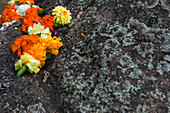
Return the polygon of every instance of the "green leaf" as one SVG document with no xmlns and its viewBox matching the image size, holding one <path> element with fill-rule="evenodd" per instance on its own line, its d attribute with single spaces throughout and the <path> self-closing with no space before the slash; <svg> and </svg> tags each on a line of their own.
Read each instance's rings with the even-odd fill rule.
<svg viewBox="0 0 170 113">
<path fill-rule="evenodd" d="M 17 75 L 19 77 L 28 69 L 26 65 L 25 65 L 21 67 L 18 72 Z"/>
<path fill-rule="evenodd" d="M 52 55 L 46 55 L 46 60 L 48 60 L 52 59 Z"/>
<path fill-rule="evenodd" d="M 62 39 L 60 40 L 63 40 L 63 36 L 62 36 L 57 37 Z"/>
<path fill-rule="evenodd" d="M 55 29 L 59 27 L 61 27 L 61 25 L 56 23 L 53 24 L 53 28 L 55 28 Z"/>
<path fill-rule="evenodd" d="M 15 2 L 16 6 L 19 6 L 19 2 L 17 1 Z"/>
<path fill-rule="evenodd" d="M 41 37 L 41 33 L 36 35 L 40 36 L 38 37 Z"/>
</svg>

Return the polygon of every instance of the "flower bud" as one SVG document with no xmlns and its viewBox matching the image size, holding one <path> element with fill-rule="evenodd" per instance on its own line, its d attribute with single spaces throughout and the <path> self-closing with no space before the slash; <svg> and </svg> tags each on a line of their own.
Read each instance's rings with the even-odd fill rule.
<svg viewBox="0 0 170 113">
<path fill-rule="evenodd" d="M 44 10 L 39 10 L 38 12 L 37 10 L 38 16 L 43 17 L 45 15 L 46 11 Z"/>
</svg>

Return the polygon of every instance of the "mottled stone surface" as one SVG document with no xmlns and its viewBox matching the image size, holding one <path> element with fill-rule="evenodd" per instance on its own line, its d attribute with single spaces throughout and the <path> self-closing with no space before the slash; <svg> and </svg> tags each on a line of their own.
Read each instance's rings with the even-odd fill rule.
<svg viewBox="0 0 170 113">
<path fill-rule="evenodd" d="M 8 85 L 7 88 L 0 91 L 1 102 L 0 100 L 1 111 L 10 111 L 33 112 L 33 110 L 43 112 L 116 112 L 141 112 L 166 113 L 170 112 L 169 109 L 170 95 L 169 91 L 170 68 L 170 4 L 169 0 L 140 0 L 136 1 L 132 0 L 59 0 L 55 2 L 47 1 L 39 3 L 40 6 L 48 10 L 48 12 L 57 5 L 66 5 L 75 15 L 70 25 L 58 29 L 58 35 L 64 35 L 63 44 L 59 54 L 46 64 L 37 75 L 36 77 L 28 73 L 18 78 L 15 75 L 14 64 L 18 59 L 9 48 L 13 40 L 23 34 L 20 26 L 22 23 L 21 21 L 8 28 L 5 32 L 1 32 L 0 39 L 0 59 L 1 63 L 0 70 L 0 82 Z M 44 70 L 49 72 L 50 76 L 45 84 L 42 82 L 44 74 Z M 19 30 L 13 30 L 13 26 L 19 26 Z M 84 38 L 81 34 L 82 31 L 85 35 Z M 50 6 L 45 5 L 50 3 Z"/>
</svg>

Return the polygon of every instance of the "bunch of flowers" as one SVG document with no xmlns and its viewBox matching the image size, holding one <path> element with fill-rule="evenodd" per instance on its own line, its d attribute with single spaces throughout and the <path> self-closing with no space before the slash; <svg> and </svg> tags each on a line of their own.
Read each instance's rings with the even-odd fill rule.
<svg viewBox="0 0 170 113">
<path fill-rule="evenodd" d="M 52 16 L 53 14 L 56 22 L 56 23 L 64 25 L 67 24 L 69 24 L 72 18 L 72 15 L 69 10 L 68 11 L 66 7 L 58 6 L 56 7 L 54 7 L 56 8 L 51 11 L 53 11 Z"/>
<path fill-rule="evenodd" d="M 26 16 L 24 20 L 23 19 L 24 22 L 22 26 L 22 31 L 27 33 L 28 27 L 33 26 L 35 22 L 37 24 L 39 21 L 40 23 L 41 18 L 42 17 L 38 16 L 38 12 L 36 11 L 43 10 L 42 8 L 37 8 L 31 7 L 31 8 L 26 10 L 25 13 L 26 11 L 26 15 L 24 16 Z"/>
<path fill-rule="evenodd" d="M 18 4 L 31 4 L 32 5 L 36 3 L 34 1 L 36 0 L 16 0 L 20 3 Z"/>
<path fill-rule="evenodd" d="M 13 6 L 7 5 L 5 8 L 5 9 L 1 15 L 0 20 L 0 24 L 2 24 L 6 22 L 12 22 L 14 20 L 24 19 L 23 18 L 21 15 L 17 14 L 16 10 L 18 9 L 15 8 L 15 4 L 11 5 Z"/>
<path fill-rule="evenodd" d="M 8 4 L 13 5 L 15 2 L 17 5 L 22 4 L 28 4 L 32 5 L 35 4 L 36 0 L 12 0 L 8 2 Z"/>
<path fill-rule="evenodd" d="M 33 34 L 29 36 L 27 35 L 25 35 L 21 37 L 14 41 L 14 42 L 11 46 L 12 49 L 14 53 L 16 53 L 18 56 L 19 57 L 23 56 L 25 53 L 30 54 L 28 55 L 39 61 L 40 63 L 41 64 L 37 66 L 40 67 L 40 68 L 45 65 L 46 55 L 52 55 L 52 54 L 56 55 L 58 54 L 58 50 L 63 44 L 64 43 L 60 42 L 61 40 L 60 38 L 56 38 L 56 36 L 53 37 L 53 39 L 50 35 L 47 39 L 37 36 L 39 35 Z M 23 65 L 28 62 L 24 61 L 26 60 L 22 61 L 24 59 L 20 59 L 17 63 L 16 62 L 15 69 L 20 69 L 18 68 L 18 62 L 20 62 L 20 65 Z M 33 72 L 35 71 L 31 71 L 29 72 Z M 26 56 L 23 57 L 26 58 Z M 21 66 L 19 66 L 19 67 L 23 67 Z M 34 72 L 37 73 L 37 72 L 38 71 Z M 29 60 L 28 61 L 29 63 Z"/>
<path fill-rule="evenodd" d="M 25 15 L 25 11 L 30 8 L 33 7 L 38 8 L 40 7 L 36 5 L 32 5 L 36 3 L 36 0 L 11 0 L 12 1 L 8 2 L 8 4 L 11 4 L 6 6 L 4 11 L 3 12 L 0 16 L 0 24 L 2 24 L 2 28 L 1 26 L 0 30 L 4 30 L 7 27 L 15 22 L 20 19 L 24 19 Z"/>
<path fill-rule="evenodd" d="M 42 18 L 41 25 L 45 26 L 45 27 L 50 29 L 52 32 L 54 30 L 53 26 L 55 22 L 54 17 L 53 17 L 48 14 L 49 15 L 46 15 Z"/>
<path fill-rule="evenodd" d="M 17 56 L 21 59 L 17 61 L 15 65 L 15 70 L 19 70 L 17 74 L 17 76 L 19 76 L 25 72 L 27 70 L 33 73 L 37 74 L 40 70 L 41 67 L 45 65 L 45 63 L 46 59 L 53 55 L 57 55 L 59 53 L 59 49 L 63 44 L 61 38 L 56 36 L 56 29 L 59 27 L 70 23 L 72 18 L 73 14 L 71 14 L 69 10 L 66 9 L 66 7 L 58 6 L 54 9 L 52 15 L 54 15 L 54 17 L 49 14 L 45 15 L 46 14 L 45 10 L 33 4 L 35 4 L 36 0 L 12 0 L 8 3 L 11 5 L 7 6 L 0 19 L 0 24 L 2 24 L 6 22 L 11 22 L 9 21 L 23 19 L 22 31 L 26 33 L 28 33 L 28 35 L 21 36 L 21 37 L 15 40 L 11 46 L 12 51 L 17 54 Z"/>
</svg>

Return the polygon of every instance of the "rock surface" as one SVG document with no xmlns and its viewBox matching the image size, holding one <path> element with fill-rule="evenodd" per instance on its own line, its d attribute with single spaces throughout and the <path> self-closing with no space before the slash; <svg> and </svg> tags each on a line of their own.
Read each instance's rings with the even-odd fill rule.
<svg viewBox="0 0 170 113">
<path fill-rule="evenodd" d="M 75 15 L 70 25 L 58 29 L 58 36 L 62 35 L 64 38 L 63 40 L 64 46 L 60 49 L 60 53 L 47 63 L 36 76 L 29 73 L 28 72 L 18 78 L 15 76 L 14 63 L 18 60 L 17 56 L 12 53 L 10 46 L 14 40 L 22 35 L 21 28 L 22 22 L 21 20 L 6 29 L 6 31 L 0 31 L 0 83 L 4 88 L 0 88 L 0 112 L 32 112 L 36 111 L 41 113 L 48 112 L 52 113 L 61 112 L 138 112 L 169 113 L 170 92 L 169 86 L 170 74 L 170 18 L 170 2 L 167 0 L 140 0 L 136 1 L 132 0 L 89 0 L 85 1 L 81 0 L 49 0 L 47 1 L 39 0 L 38 5 L 47 10 L 48 14 L 57 5 L 66 5 Z M 46 83 L 43 83 L 43 78 L 48 71 L 50 75 Z M 82 31 L 86 35 L 84 36 L 80 35 Z M 18 30 L 14 30 L 14 27 L 18 27 Z"/>
</svg>

